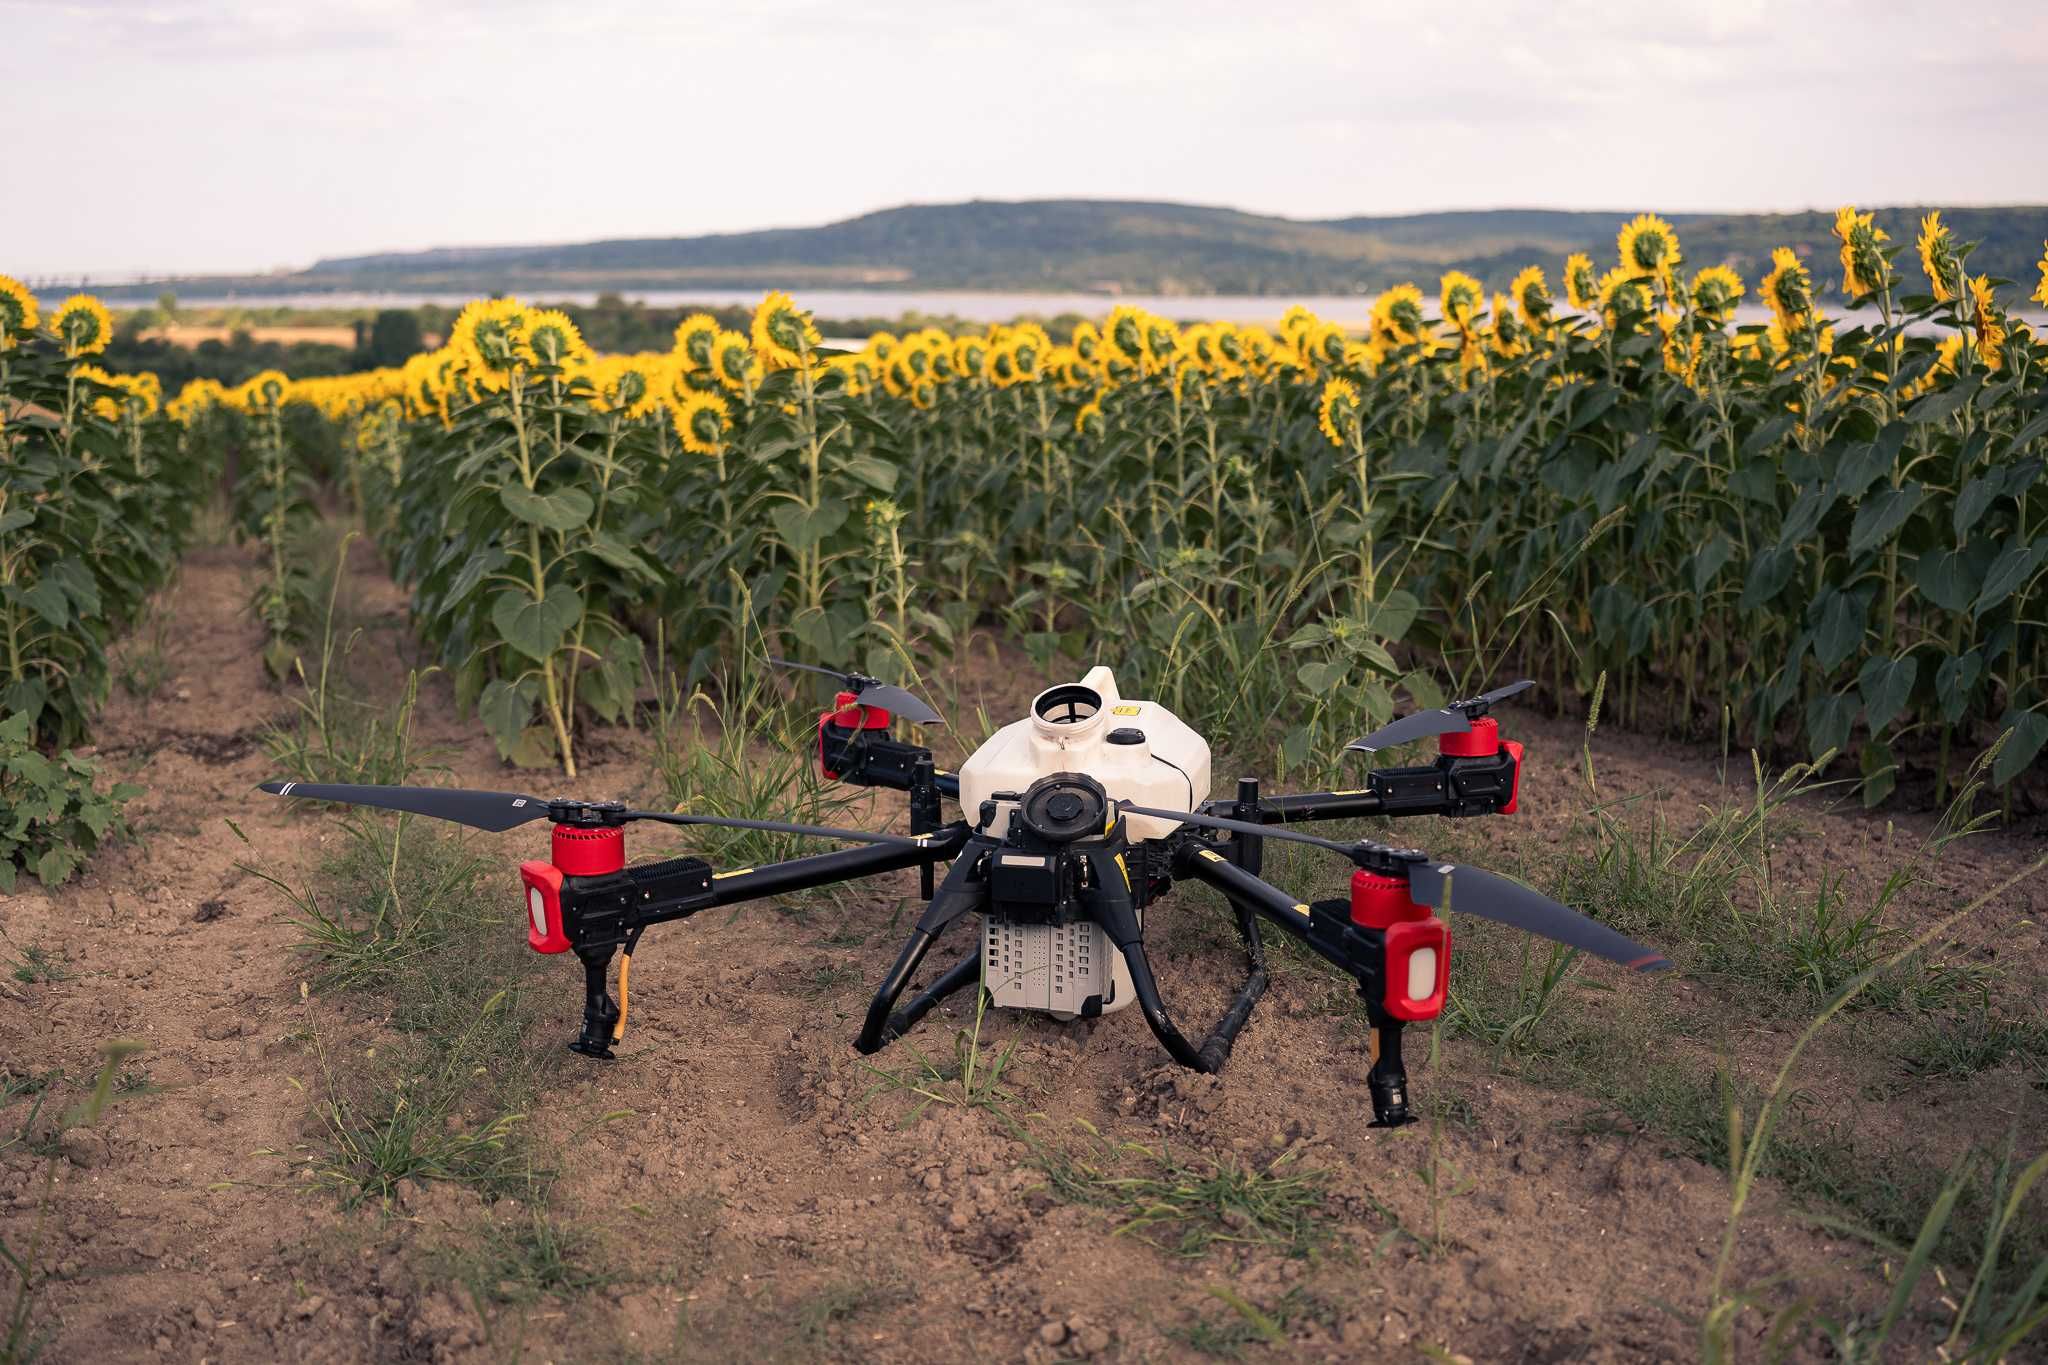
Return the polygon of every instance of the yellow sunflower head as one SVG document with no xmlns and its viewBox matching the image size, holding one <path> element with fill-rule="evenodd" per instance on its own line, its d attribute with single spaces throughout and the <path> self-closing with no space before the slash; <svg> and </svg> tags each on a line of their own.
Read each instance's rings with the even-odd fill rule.
<svg viewBox="0 0 2048 1365">
<path fill-rule="evenodd" d="M 226 390 L 217 381 L 207 378 L 198 378 L 188 382 L 166 407 L 166 414 L 181 425 L 187 425 L 200 414 L 223 403 Z"/>
<path fill-rule="evenodd" d="M 1552 309 L 1552 301 L 1543 272 L 1539 267 L 1530 266 L 1518 273 L 1511 282 L 1509 293 L 1523 323 L 1531 329 L 1540 329 L 1548 323 Z"/>
<path fill-rule="evenodd" d="M 1081 406 L 1076 414 L 1075 427 L 1077 432 L 1084 435 L 1101 436 L 1107 428 L 1101 402 L 1099 397 Z"/>
<path fill-rule="evenodd" d="M 1774 250 L 1772 257 L 1773 267 L 1760 283 L 1760 292 L 1781 327 L 1789 331 L 1795 330 L 1796 321 L 1811 312 L 1813 304 L 1810 276 L 1792 248 L 1781 247 Z"/>
<path fill-rule="evenodd" d="M 1670 224 L 1656 215 L 1642 214 L 1624 226 L 1617 237 L 1622 268 L 1635 278 L 1669 277 L 1681 261 L 1678 239 Z"/>
<path fill-rule="evenodd" d="M 1838 209 L 1832 232 L 1840 244 L 1839 256 L 1844 274 L 1844 290 L 1853 301 L 1889 284 L 1890 268 L 1880 248 L 1889 235 L 1875 226 L 1872 213 L 1858 214 L 1852 205 Z"/>
<path fill-rule="evenodd" d="M 878 363 L 885 365 L 892 359 L 901 342 L 896 335 L 888 331 L 879 331 L 870 335 L 865 348 L 872 353 Z"/>
<path fill-rule="evenodd" d="M 521 355 L 529 364 L 566 370 L 587 361 L 591 353 L 574 321 L 560 309 L 535 310 L 528 315 L 521 337 Z"/>
<path fill-rule="evenodd" d="M 1281 338 L 1295 345 L 1299 349 L 1297 334 L 1318 320 L 1313 312 L 1301 305 L 1291 305 L 1283 315 L 1278 328 Z"/>
<path fill-rule="evenodd" d="M 1022 381 L 1015 344 L 1007 339 L 1002 343 L 992 346 L 987 356 L 986 365 L 987 377 L 998 387 L 1009 387 Z"/>
<path fill-rule="evenodd" d="M 265 370 L 248 380 L 235 391 L 238 406 L 245 412 L 255 413 L 276 411 L 286 403 L 292 383 L 281 371 Z"/>
<path fill-rule="evenodd" d="M 1508 295 L 1496 292 L 1493 298 L 1492 325 L 1489 338 L 1494 351 L 1501 356 L 1510 357 L 1520 353 L 1526 341 L 1525 328 Z"/>
<path fill-rule="evenodd" d="M 53 316 L 51 328 L 62 346 L 67 357 L 72 359 L 104 352 L 112 338 L 113 324 L 109 311 L 95 296 L 78 294 L 64 300 Z"/>
<path fill-rule="evenodd" d="M 1725 322 L 1732 314 L 1734 306 L 1746 291 L 1740 276 L 1730 268 L 1723 266 L 1708 266 L 1696 272 L 1690 284 L 1690 295 L 1694 309 L 1702 316 L 1716 323 Z"/>
<path fill-rule="evenodd" d="M 1343 447 L 1356 428 L 1362 407 L 1359 389 L 1348 380 L 1340 377 L 1328 380 L 1321 391 L 1318 428 L 1333 445 Z"/>
<path fill-rule="evenodd" d="M 937 389 L 936 382 L 928 378 L 922 378 L 910 386 L 908 393 L 909 401 L 916 410 L 930 410 L 935 406 Z"/>
<path fill-rule="evenodd" d="M 1101 340 L 1101 333 L 1093 323 L 1083 320 L 1074 326 L 1070 344 L 1084 361 L 1092 362 L 1096 359 Z"/>
<path fill-rule="evenodd" d="M 0 351 L 11 349 L 19 336 L 34 332 L 40 321 L 39 307 L 34 294 L 12 277 L 0 274 Z"/>
<path fill-rule="evenodd" d="M 664 391 L 673 386 L 665 371 L 679 363 L 673 355 L 645 354 L 613 357 L 600 362 L 602 381 L 601 391 L 605 402 L 631 419 L 638 420 L 651 414 L 663 403 Z"/>
<path fill-rule="evenodd" d="M 714 456 L 722 453 L 732 426 L 730 410 L 724 398 L 717 393 L 688 390 L 671 399 L 668 405 L 671 421 L 684 450 L 691 453 Z"/>
<path fill-rule="evenodd" d="M 712 367 L 712 347 L 719 330 L 717 320 L 708 313 L 698 312 L 687 317 L 676 327 L 673 340 L 673 352 L 688 371 L 709 371 Z"/>
<path fill-rule="evenodd" d="M 473 301 L 462 310 L 449 332 L 449 349 L 456 353 L 463 368 L 473 373 L 487 387 L 494 387 L 523 364 L 523 340 L 531 311 L 516 299 L 507 298 Z"/>
<path fill-rule="evenodd" d="M 1566 260 L 1563 270 L 1567 302 L 1574 309 L 1589 311 L 1598 305 L 1598 281 L 1590 257 L 1584 253 L 1572 253 Z"/>
<path fill-rule="evenodd" d="M 2048 306 L 2048 242 L 2044 242 L 2043 256 L 2038 264 L 2040 280 L 2035 291 L 2030 297 L 2033 302 Z"/>
<path fill-rule="evenodd" d="M 1346 336 L 1344 330 L 1337 324 L 1317 319 L 1296 334 L 1303 368 L 1340 368 L 1345 361 Z"/>
<path fill-rule="evenodd" d="M 1937 302 L 1947 302 L 1960 297 L 1963 291 L 1962 263 L 1951 232 L 1940 220 L 1939 211 L 1924 216 L 1916 244 L 1924 272 L 1928 279 Z"/>
<path fill-rule="evenodd" d="M 1240 361 L 1249 373 L 1262 377 L 1269 372 L 1277 344 L 1275 338 L 1263 328 L 1254 326 L 1235 329 L 1235 339 L 1240 351 Z"/>
<path fill-rule="evenodd" d="M 737 332 L 721 330 L 714 335 L 711 356 L 711 371 L 721 385 L 735 391 L 746 389 L 759 382 L 762 372 L 760 357 L 745 336 Z"/>
<path fill-rule="evenodd" d="M 753 314 L 751 330 L 753 345 L 767 369 L 798 368 L 808 364 L 811 354 L 821 343 L 821 337 L 809 313 L 799 309 L 788 295 L 780 291 L 771 291 L 763 299 Z"/>
<path fill-rule="evenodd" d="M 1650 310 L 1652 299 L 1646 279 L 1631 272 L 1627 266 L 1618 266 L 1601 277 L 1597 286 L 1600 309 L 1606 326 L 1617 331 L 1624 330 L 1631 322 Z"/>
<path fill-rule="evenodd" d="M 972 334 L 964 334 L 954 340 L 950 348 L 955 372 L 964 377 L 976 379 L 986 378 L 989 347 L 985 337 Z"/>
<path fill-rule="evenodd" d="M 1372 310 L 1372 337 L 1384 344 L 1396 346 L 1415 343 L 1422 338 L 1425 325 L 1422 293 L 1417 285 L 1404 283 L 1382 293 L 1375 301 Z"/>
<path fill-rule="evenodd" d="M 1146 321 L 1147 352 L 1152 359 L 1162 363 L 1179 349 L 1179 330 L 1174 323 L 1166 319 L 1148 315 Z"/>
<path fill-rule="evenodd" d="M 1483 286 L 1473 276 L 1454 270 L 1441 276 L 1440 305 L 1443 320 L 1462 332 L 1469 331 L 1485 301 Z"/>
<path fill-rule="evenodd" d="M 1149 349 L 1147 319 L 1143 311 L 1128 305 L 1118 305 L 1111 312 L 1102 334 L 1103 345 L 1128 365 L 1141 367 L 1152 357 Z"/>
<path fill-rule="evenodd" d="M 1994 291 L 1988 280 L 1982 275 L 1967 278 L 1968 298 L 1965 309 L 1966 320 L 1980 359 L 1986 364 L 1995 366 L 2000 356 L 2000 349 L 2007 335 L 2004 316 L 1997 304 Z"/>
</svg>

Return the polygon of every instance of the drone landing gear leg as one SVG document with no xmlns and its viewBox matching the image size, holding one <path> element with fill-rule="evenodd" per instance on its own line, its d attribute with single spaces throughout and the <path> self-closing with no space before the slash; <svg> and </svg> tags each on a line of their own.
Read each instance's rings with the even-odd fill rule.
<svg viewBox="0 0 2048 1365">
<path fill-rule="evenodd" d="M 1414 1121 L 1408 1105 L 1407 1081 L 1402 1055 L 1403 1022 L 1373 1009 L 1369 1011 L 1374 1029 L 1372 1044 L 1373 1065 L 1368 1075 L 1368 1088 L 1374 1113 L 1371 1127 L 1395 1128 Z"/>
<path fill-rule="evenodd" d="M 854 1047 L 862 1054 L 872 1054 L 893 1039 L 944 996 L 961 987 L 969 977 L 979 977 L 979 952 L 952 968 L 898 1015 L 894 1005 L 936 939 L 961 915 L 981 909 L 986 903 L 988 885 L 976 875 L 982 859 L 982 850 L 971 844 L 956 857 L 943 881 L 872 1001 Z M 901 1029 L 895 1026 L 898 1017 L 903 1021 Z"/>
<path fill-rule="evenodd" d="M 950 968 L 901 1008 L 891 1012 L 883 1032 L 884 1044 L 904 1035 L 926 1014 L 945 999 L 968 985 L 979 985 L 982 974 L 982 951 L 978 944 L 975 949 Z"/>
<path fill-rule="evenodd" d="M 605 1060 L 615 1059 L 611 1047 L 622 1012 L 608 994 L 607 976 L 615 945 L 607 944 L 599 948 L 576 948 L 585 973 L 586 999 L 582 1029 L 578 1038 L 569 1044 L 570 1050 L 589 1057 Z"/>
<path fill-rule="evenodd" d="M 1088 900 L 1090 912 L 1124 957 L 1142 1013 L 1159 1042 L 1180 1065 L 1205 1074 L 1219 1073 L 1227 1061 L 1237 1036 L 1268 984 L 1257 927 L 1248 910 L 1234 902 L 1251 967 L 1249 977 L 1226 1013 L 1198 1047 L 1188 1042 L 1166 1011 L 1144 947 L 1136 909 L 1120 873 L 1098 865 Z"/>
</svg>

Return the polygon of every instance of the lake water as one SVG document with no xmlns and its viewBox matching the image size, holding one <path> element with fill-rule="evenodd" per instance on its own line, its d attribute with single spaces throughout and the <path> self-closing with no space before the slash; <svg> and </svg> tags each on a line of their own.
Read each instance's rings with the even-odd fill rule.
<svg viewBox="0 0 2048 1365">
<path fill-rule="evenodd" d="M 1300 304 L 1325 319 L 1352 328 L 1363 328 L 1369 317 L 1374 295 L 1172 295 L 851 289 L 792 290 L 798 303 L 822 319 L 896 317 L 908 312 L 955 316 L 979 324 L 1010 321 L 1021 316 L 1053 317 L 1068 312 L 1099 318 L 1117 304 L 1131 304 L 1179 321 L 1216 321 L 1272 326 L 1290 306 Z M 372 292 L 289 292 L 178 296 L 181 308 L 407 308 L 428 304 L 459 307 L 475 295 L 416 291 Z M 752 307 L 762 297 L 762 289 L 706 289 L 617 291 L 633 301 L 666 308 L 691 305 Z M 546 289 L 526 293 L 531 300 L 554 303 L 594 304 L 600 291 Z M 1770 315 L 1762 305 L 1744 303 L 1735 310 L 1738 324 L 1765 323 Z M 2015 312 L 2038 330 L 2048 329 L 2048 313 Z M 1852 321 L 1877 321 L 1874 309 L 1846 315 Z M 1843 311 L 1837 301 L 1829 310 L 1842 326 Z"/>
</svg>

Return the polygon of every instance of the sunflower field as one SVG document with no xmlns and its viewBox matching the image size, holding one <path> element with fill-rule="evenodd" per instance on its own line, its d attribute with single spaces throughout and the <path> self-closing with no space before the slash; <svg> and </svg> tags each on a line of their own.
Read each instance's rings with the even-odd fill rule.
<svg viewBox="0 0 2048 1365">
<path fill-rule="evenodd" d="M 764 645 L 907 680 L 1000 634 L 1040 661 L 1110 659 L 1225 745 L 1277 745 L 1283 768 L 1332 769 L 1344 740 L 1408 703 L 1518 672 L 1539 678 L 1559 705 L 1599 683 L 1625 724 L 1802 756 L 1852 752 L 1873 803 L 1911 766 L 1936 784 L 1995 741 L 2000 785 L 2035 764 L 2048 737 L 2043 571 L 2048 565 L 2048 348 L 1999 301 L 2011 285 L 1968 273 L 1969 248 L 1929 214 L 1910 258 L 1864 215 L 1844 208 L 1836 221 L 1843 314 L 1822 310 L 1811 264 L 1785 249 L 1753 286 L 1722 266 L 1688 267 L 1674 229 L 1648 214 L 1622 227 L 1610 267 L 1573 255 L 1556 281 L 1532 266 L 1499 292 L 1453 270 L 1431 297 L 1410 283 L 1382 293 L 1362 336 L 1294 308 L 1274 328 L 1173 322 L 1124 305 L 1058 339 L 1031 323 L 957 335 L 933 329 L 831 346 L 787 295 L 769 293 L 745 335 L 693 315 L 662 354 L 594 355 L 567 314 L 502 298 L 469 305 L 443 347 L 397 368 L 247 391 L 188 390 L 164 418 L 132 385 L 90 374 L 68 343 L 0 372 L 0 391 L 55 414 L 30 436 L 45 500 L 93 460 L 99 499 L 207 470 L 227 440 L 285 445 L 279 410 L 316 409 L 347 451 L 345 485 L 412 602 L 416 627 L 510 761 L 573 770 L 582 726 L 629 718 L 653 643 L 700 677 Z M 0 502 L 0 572 L 27 639 L 69 610 L 80 539 L 147 525 L 90 518 L 36 541 Z M 10 668 L 9 687 L 45 686 L 69 664 Z M 285 478 L 255 512 L 283 517 L 297 496 Z M 1768 307 L 1769 323 L 1737 324 L 1743 298 Z M 99 611 L 116 619 L 127 598 L 103 592 Z M 26 571 L 4 556 L 44 546 Z"/>
</svg>

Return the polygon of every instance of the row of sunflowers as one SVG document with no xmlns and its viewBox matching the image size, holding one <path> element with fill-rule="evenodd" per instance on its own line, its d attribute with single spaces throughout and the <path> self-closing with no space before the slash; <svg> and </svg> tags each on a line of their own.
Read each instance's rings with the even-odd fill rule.
<svg viewBox="0 0 2048 1365">
<path fill-rule="evenodd" d="M 1750 285 L 1723 265 L 1689 266 L 1671 225 L 1648 214 L 1622 226 L 1611 267 L 1574 255 L 1560 270 L 1561 298 L 1535 266 L 1497 293 L 1452 270 L 1431 299 L 1410 283 L 1379 295 L 1362 335 L 1294 308 L 1275 327 L 1177 323 L 1125 305 L 1057 340 L 1031 322 L 961 336 L 930 328 L 834 348 L 786 294 L 769 293 L 745 334 L 688 317 L 665 354 L 594 356 L 568 314 L 498 298 L 465 308 L 442 347 L 396 368 L 257 391 L 183 393 L 173 408 L 317 408 L 353 452 L 346 479 L 395 572 L 412 589 L 416 623 L 510 760 L 573 766 L 580 724 L 628 716 L 652 639 L 700 674 L 776 641 L 820 660 L 906 675 L 985 647 L 991 624 L 1040 661 L 1113 656 L 1163 699 L 1205 717 L 1225 744 L 1279 744 L 1284 765 L 1329 766 L 1346 735 L 1416 698 L 1515 668 L 1542 678 L 1559 703 L 1605 676 L 1628 721 L 1813 753 L 1854 748 L 1872 800 L 1912 773 L 1944 785 L 1955 761 L 1997 741 L 2001 784 L 2032 765 L 2048 735 L 2048 670 L 2037 590 L 2048 553 L 2040 458 L 2048 411 L 2042 348 L 1934 213 L 1924 221 L 1910 266 L 1868 215 L 1844 208 L 1836 222 L 1844 313 L 1825 314 L 1810 264 L 1786 248 L 1754 287 L 1769 322 L 1736 321 Z"/>
</svg>

